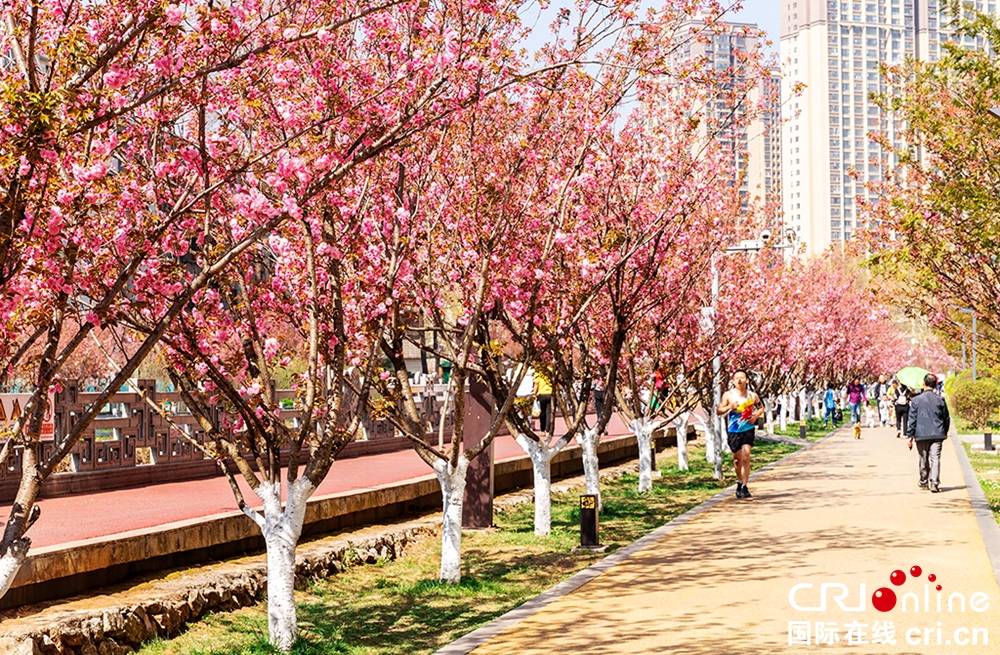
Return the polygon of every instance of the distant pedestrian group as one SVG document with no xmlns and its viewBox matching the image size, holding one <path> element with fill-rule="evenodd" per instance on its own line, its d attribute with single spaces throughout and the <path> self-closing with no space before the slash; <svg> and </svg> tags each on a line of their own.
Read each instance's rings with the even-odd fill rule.
<svg viewBox="0 0 1000 655">
<path fill-rule="evenodd" d="M 950 417 L 946 403 L 940 394 L 941 384 L 936 375 L 928 374 L 923 381 L 923 388 L 916 393 L 897 379 L 887 385 L 885 376 L 879 376 L 877 382 L 866 386 L 856 377 L 841 391 L 831 385 L 825 391 L 823 398 L 824 410 L 823 425 L 830 423 L 837 429 L 840 419 L 840 403 L 845 399 L 850 411 L 850 421 L 854 429 L 856 438 L 860 438 L 862 423 L 869 428 L 891 426 L 894 418 L 897 438 L 907 438 L 910 450 L 916 445 L 918 457 L 919 487 L 935 493 L 940 490 L 940 463 L 942 446 L 950 428 Z"/>
</svg>

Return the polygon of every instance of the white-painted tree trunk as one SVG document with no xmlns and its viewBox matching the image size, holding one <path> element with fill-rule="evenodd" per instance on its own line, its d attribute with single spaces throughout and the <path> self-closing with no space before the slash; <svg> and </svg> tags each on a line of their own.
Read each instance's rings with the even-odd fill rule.
<svg viewBox="0 0 1000 655">
<path fill-rule="evenodd" d="M 600 492 L 600 481 L 599 460 L 597 452 L 597 445 L 599 441 L 599 436 L 596 429 L 587 428 L 577 435 L 577 440 L 581 447 L 586 489 L 587 494 L 598 495 L 598 511 L 602 508 Z"/>
<path fill-rule="evenodd" d="M 254 491 L 263 503 L 263 516 L 252 510 L 244 510 L 258 523 L 265 541 L 267 556 L 267 593 L 269 640 L 279 651 L 288 652 L 298 638 L 297 615 L 294 597 L 295 553 L 303 525 L 307 501 L 316 488 L 305 478 L 299 478 L 289 485 L 287 499 L 282 508 L 280 483 L 263 484 Z"/>
<path fill-rule="evenodd" d="M 635 434 L 639 451 L 639 475 L 638 492 L 644 492 L 652 490 L 652 455 L 651 451 L 652 443 L 652 434 L 655 426 L 651 420 L 644 418 L 639 418 L 634 421 L 633 426 L 633 433 Z"/>
<path fill-rule="evenodd" d="M 802 408 L 801 421 L 808 421 L 810 414 L 810 409 L 809 404 L 807 400 L 807 394 L 804 388 L 800 390 L 800 407 Z"/>
<path fill-rule="evenodd" d="M 268 625 L 270 642 L 281 651 L 289 652 L 298 637 L 297 618 L 294 596 L 295 542 L 290 540 L 288 536 L 278 533 L 272 533 L 265 540 L 266 545 L 268 574 L 267 581 Z"/>
<path fill-rule="evenodd" d="M 773 435 L 774 433 L 774 418 L 773 401 L 770 399 L 764 401 L 765 409 L 765 417 L 767 433 Z"/>
<path fill-rule="evenodd" d="M 529 456 L 533 465 L 534 503 L 534 530 L 536 536 L 548 536 L 551 531 L 551 459 L 567 445 L 568 440 L 564 438 L 557 440 L 551 447 L 528 438 L 520 433 L 515 440 Z"/>
<path fill-rule="evenodd" d="M 717 420 L 715 413 L 714 408 L 709 408 L 707 417 L 705 423 L 705 429 L 706 445 L 705 456 L 708 463 L 715 463 L 715 450 L 716 446 L 715 435 L 715 425 Z"/>
<path fill-rule="evenodd" d="M 690 412 L 684 412 L 678 418 L 676 425 L 677 436 L 678 466 L 679 470 L 684 471 L 689 470 L 689 461 L 687 445 L 687 426 L 690 415 Z"/>
<path fill-rule="evenodd" d="M 713 478 L 717 480 L 723 480 L 722 468 L 723 454 L 725 452 L 723 442 L 723 432 L 725 428 L 722 417 L 713 417 L 709 422 L 711 433 L 711 441 L 713 444 L 713 458 L 709 461 L 714 465 L 713 472 Z"/>
<path fill-rule="evenodd" d="M 30 546 L 30 539 L 22 539 L 15 541 L 4 556 L 0 558 L 0 599 L 6 594 L 27 556 Z"/>
<path fill-rule="evenodd" d="M 781 431 L 785 431 L 787 428 L 788 404 L 788 393 L 784 393 L 779 396 L 781 407 L 778 413 L 779 417 L 779 427 Z"/>
<path fill-rule="evenodd" d="M 462 512 L 469 460 L 463 455 L 459 456 L 457 465 L 453 467 L 447 460 L 435 460 L 434 470 L 441 486 L 443 501 L 442 544 L 441 563 L 439 581 L 450 584 L 458 584 L 461 579 L 461 566 Z"/>
</svg>

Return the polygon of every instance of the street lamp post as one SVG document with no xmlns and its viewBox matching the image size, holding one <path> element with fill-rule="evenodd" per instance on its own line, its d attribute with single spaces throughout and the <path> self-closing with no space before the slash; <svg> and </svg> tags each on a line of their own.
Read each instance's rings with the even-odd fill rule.
<svg viewBox="0 0 1000 655">
<path fill-rule="evenodd" d="M 965 328 L 964 324 L 961 325 L 962 335 L 962 369 L 964 372 L 967 368 L 967 358 L 966 339 Z"/>
<path fill-rule="evenodd" d="M 777 249 L 786 249 L 798 246 L 798 236 L 794 229 L 788 228 L 783 232 L 780 243 L 771 243 L 771 231 L 765 229 L 757 240 L 743 240 L 737 245 L 725 248 L 724 253 L 712 253 L 711 258 L 712 288 L 710 313 L 710 326 L 714 331 L 715 315 L 720 288 L 719 272 L 716 257 L 728 254 L 744 252 L 758 252 L 766 248 Z M 711 416 L 715 429 L 713 448 L 707 448 L 707 454 L 714 465 L 714 479 L 722 479 L 722 436 L 723 422 L 717 411 L 722 396 L 721 379 L 721 353 L 717 349 L 713 361 L 713 400 Z"/>
<path fill-rule="evenodd" d="M 970 308 L 958 308 L 959 312 L 972 315 L 972 380 L 977 381 L 977 315 L 974 309 Z M 964 325 L 963 328 L 963 367 L 965 362 L 964 333 Z"/>
</svg>

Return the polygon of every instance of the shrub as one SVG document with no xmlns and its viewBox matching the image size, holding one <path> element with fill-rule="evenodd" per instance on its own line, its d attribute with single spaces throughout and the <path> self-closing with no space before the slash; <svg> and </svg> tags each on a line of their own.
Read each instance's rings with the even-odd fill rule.
<svg viewBox="0 0 1000 655">
<path fill-rule="evenodd" d="M 982 429 L 986 427 L 989 420 L 996 415 L 997 408 L 1000 407 L 1000 383 L 992 379 L 979 379 L 974 382 L 970 380 L 953 385 L 950 397 L 956 412 L 976 429 Z"/>
<path fill-rule="evenodd" d="M 944 381 L 944 392 L 950 396 L 953 394 L 958 387 L 970 381 L 971 381 L 971 371 L 967 370 L 959 374 L 950 376 Z"/>
</svg>

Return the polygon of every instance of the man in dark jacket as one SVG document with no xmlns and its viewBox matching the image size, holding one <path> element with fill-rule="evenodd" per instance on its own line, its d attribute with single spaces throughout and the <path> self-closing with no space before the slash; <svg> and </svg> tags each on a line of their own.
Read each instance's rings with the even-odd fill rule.
<svg viewBox="0 0 1000 655">
<path fill-rule="evenodd" d="M 906 432 L 910 442 L 910 448 L 916 442 L 919 458 L 920 487 L 936 493 L 939 489 L 940 458 L 943 440 L 947 438 L 950 427 L 950 417 L 945 400 L 934 391 L 937 386 L 937 377 L 932 374 L 927 374 L 924 379 L 924 390 L 910 401 L 908 423 Z"/>
</svg>

